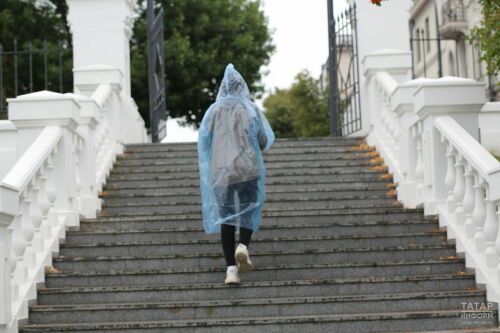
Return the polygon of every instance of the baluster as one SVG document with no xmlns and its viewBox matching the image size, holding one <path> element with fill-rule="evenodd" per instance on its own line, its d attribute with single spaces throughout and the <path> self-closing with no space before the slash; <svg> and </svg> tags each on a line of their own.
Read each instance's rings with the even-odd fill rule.
<svg viewBox="0 0 500 333">
<path fill-rule="evenodd" d="M 500 259 L 500 228 L 498 227 L 500 222 L 500 200 L 497 200 L 495 203 L 496 218 L 496 222 L 498 230 L 497 229 L 498 233 L 496 239 L 495 248 L 496 252 L 497 260 Z M 498 263 L 497 264 L 497 271 L 499 267 L 500 269 L 500 262 Z M 500 279 L 500 276 L 498 276 L 499 277 Z"/>
<path fill-rule="evenodd" d="M 475 170 L 474 173 L 476 181 L 474 187 L 475 193 L 475 202 L 474 209 L 472 215 L 473 220 L 475 229 L 474 240 L 476 251 L 481 252 L 485 251 L 486 247 L 485 245 L 484 226 L 486 214 L 485 195 L 485 185 L 484 181 L 480 175 Z"/>
<path fill-rule="evenodd" d="M 423 201 L 423 177 L 424 177 L 423 158 L 422 134 L 420 123 L 417 125 L 416 134 L 416 140 L 417 160 L 416 165 L 415 172 L 417 183 L 417 188 L 416 186 L 418 200 Z"/>
<path fill-rule="evenodd" d="M 33 239 L 34 234 L 34 230 L 33 225 L 30 218 L 30 208 L 32 200 L 31 199 L 31 191 L 32 183 L 30 182 L 24 191 L 24 198 L 22 202 L 21 219 L 21 228 L 24 241 L 26 248 L 24 255 L 24 262 L 26 267 L 32 267 L 35 263 L 35 257 L 34 253 L 30 250 L 30 246 Z"/>
<path fill-rule="evenodd" d="M 56 176 L 55 175 L 54 157 L 57 156 L 58 149 L 57 145 L 52 152 L 47 160 L 47 176 L 49 180 L 47 184 L 47 198 L 51 209 L 54 209 L 57 196 L 55 181 Z M 56 233 L 58 225 L 57 215 L 50 212 L 48 218 L 49 222 L 48 224 L 50 227 L 50 235 L 53 237 L 59 237 Z M 53 242 L 53 246 L 52 250 L 57 250 L 57 244 Z"/>
<path fill-rule="evenodd" d="M 447 140 L 447 151 L 446 155 L 447 159 L 447 170 L 445 180 L 446 187 L 448 192 L 448 195 L 446 201 L 449 214 L 455 212 L 455 204 L 454 189 L 456 177 L 455 168 L 455 154 L 456 152 L 451 144 Z"/>
<path fill-rule="evenodd" d="M 465 192 L 464 166 L 463 156 L 457 154 L 457 157 L 455 165 L 456 175 L 456 179 L 454 191 L 455 204 L 456 206 L 455 213 L 455 217 L 458 225 L 463 225 L 464 221 L 464 215 L 463 200 Z"/>
<path fill-rule="evenodd" d="M 463 206 L 465 214 L 465 232 L 467 238 L 472 238 L 474 234 L 474 224 L 472 218 L 472 214 L 474 207 L 475 202 L 474 201 L 474 190 L 473 188 L 474 184 L 474 180 L 473 176 L 472 167 L 468 162 L 465 168 L 465 191 L 463 201 Z"/>
<path fill-rule="evenodd" d="M 497 255 L 495 247 L 495 241 L 497 236 L 498 228 L 497 214 L 496 203 L 491 197 L 490 189 L 488 183 L 486 187 L 487 192 L 486 209 L 486 216 L 484 228 L 484 232 L 486 241 L 486 258 L 487 266 L 494 269 L 497 265 Z"/>
<path fill-rule="evenodd" d="M 29 250 L 35 253 L 35 255 L 43 250 L 43 240 L 40 234 L 40 228 L 43 218 L 40 208 L 39 196 L 40 188 L 38 184 L 39 178 L 42 171 L 41 169 L 36 172 L 31 182 L 32 185 L 30 193 L 32 199 L 30 206 L 30 218 L 34 233 L 33 235 L 33 239 L 31 242 L 32 247 Z"/>
<path fill-rule="evenodd" d="M 40 230 L 40 234 L 43 240 L 50 240 L 51 236 L 50 222 L 48 218 L 48 215 L 51 205 L 48 198 L 49 176 L 48 160 L 46 160 L 41 168 L 42 172 L 39 178 L 40 195 L 39 196 L 39 206 L 41 214 L 46 222 L 41 224 Z"/>
<path fill-rule="evenodd" d="M 80 152 L 81 150 L 80 139 L 75 133 L 73 142 L 74 144 L 74 149 L 75 171 L 75 187 L 76 191 L 75 195 L 76 207 L 75 207 L 80 213 L 82 209 L 80 199 L 81 197 L 81 193 L 82 185 L 80 173 Z"/>
</svg>

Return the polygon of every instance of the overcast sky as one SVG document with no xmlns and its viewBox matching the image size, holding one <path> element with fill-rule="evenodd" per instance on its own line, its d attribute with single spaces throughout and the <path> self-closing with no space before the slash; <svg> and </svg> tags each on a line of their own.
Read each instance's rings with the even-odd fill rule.
<svg viewBox="0 0 500 333">
<path fill-rule="evenodd" d="M 264 13 L 268 17 L 270 28 L 274 30 L 273 39 L 276 46 L 276 51 L 272 57 L 269 65 L 265 69 L 270 73 L 262 78 L 267 93 L 275 88 L 286 88 L 290 86 L 296 74 L 304 69 L 308 69 L 314 77 L 319 78 L 321 67 L 326 61 L 328 54 L 327 0 L 263 0 Z M 180 128 L 172 118 L 168 123 L 166 142 L 187 141 L 195 141 L 198 135 L 189 128 Z M 346 5 L 346 0 L 334 0 L 336 16 Z M 262 100 L 256 102 L 262 107 Z"/>
<path fill-rule="evenodd" d="M 314 77 L 319 78 L 321 67 L 326 61 L 328 54 L 327 0 L 263 0 L 265 14 L 268 18 L 270 27 L 275 29 L 273 37 L 277 52 L 272 57 L 269 65 L 266 69 L 269 73 L 263 80 L 267 90 L 277 88 L 286 88 L 290 86 L 296 74 L 303 69 L 308 69 Z M 334 0 L 336 15 L 347 6 L 345 0 Z"/>
</svg>

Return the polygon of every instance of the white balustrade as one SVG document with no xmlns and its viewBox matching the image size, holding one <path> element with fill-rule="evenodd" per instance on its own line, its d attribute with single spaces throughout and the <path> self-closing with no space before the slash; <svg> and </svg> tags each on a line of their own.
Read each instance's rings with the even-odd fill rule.
<svg viewBox="0 0 500 333">
<path fill-rule="evenodd" d="M 363 112 L 370 115 L 368 143 L 374 145 L 383 157 L 397 184 L 398 199 L 407 207 L 423 206 L 425 215 L 438 215 L 440 227 L 446 228 L 448 238 L 454 240 L 459 253 L 465 253 L 466 266 L 476 271 L 476 282 L 486 284 L 488 301 L 500 302 L 500 163 L 491 154 L 498 145 L 494 140 L 498 135 L 498 124 L 500 120 L 500 103 L 485 103 L 483 85 L 472 80 L 459 78 L 419 79 L 403 83 L 397 80 L 390 59 L 395 55 L 387 53 L 387 59 L 383 60 L 384 52 L 380 51 L 367 56 L 363 62 L 363 71 L 366 77 L 368 109 Z M 479 140 L 479 112 L 485 112 L 484 119 L 488 119 L 484 137 L 489 139 L 484 147 Z"/>
<path fill-rule="evenodd" d="M 69 94 L 64 95 L 48 92 L 40 92 L 9 99 L 9 117 L 17 129 L 18 135 L 31 143 L 0 183 L 0 272 L 0 332 L 17 332 L 17 321 L 28 317 L 28 303 L 36 298 L 37 284 L 43 281 L 45 270 L 51 268 L 52 254 L 59 252 L 59 241 L 65 238 L 65 231 L 70 227 L 78 226 L 81 217 L 94 218 L 100 207 L 98 193 L 102 188 L 118 154 L 123 151 L 123 143 L 120 139 L 121 122 L 116 122 L 123 107 L 120 85 L 108 84 L 99 85 L 92 97 Z M 145 131 L 145 128 L 135 128 L 136 132 Z M 140 126 L 140 122 L 134 122 L 135 126 Z"/>
</svg>

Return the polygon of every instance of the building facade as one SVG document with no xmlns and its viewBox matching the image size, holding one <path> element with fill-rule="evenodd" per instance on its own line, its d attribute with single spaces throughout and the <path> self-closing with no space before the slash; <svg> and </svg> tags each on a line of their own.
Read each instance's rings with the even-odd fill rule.
<svg viewBox="0 0 500 333">
<path fill-rule="evenodd" d="M 480 50 L 471 42 L 467 38 L 472 28 L 479 25 L 482 17 L 482 8 L 477 0 L 413 0 L 413 5 L 411 9 L 409 26 L 410 32 L 410 42 L 412 51 L 413 73 L 414 78 L 426 77 L 431 78 L 436 78 L 444 76 L 452 76 L 470 78 L 486 84 L 486 94 L 490 100 L 500 100 L 500 95 L 495 87 L 498 77 L 491 77 L 487 75 L 486 63 L 480 60 Z"/>
</svg>

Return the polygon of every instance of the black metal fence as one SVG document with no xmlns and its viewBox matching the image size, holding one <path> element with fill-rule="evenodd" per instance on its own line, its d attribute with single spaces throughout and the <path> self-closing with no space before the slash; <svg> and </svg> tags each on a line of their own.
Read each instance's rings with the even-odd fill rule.
<svg viewBox="0 0 500 333">
<path fill-rule="evenodd" d="M 72 49 L 62 44 L 49 43 L 45 41 L 33 43 L 27 42 L 21 45 L 17 40 L 13 40 L 10 48 L 0 43 L 0 117 L 4 118 L 7 111 L 6 99 L 35 91 L 44 90 L 56 91 L 60 92 L 73 90 L 72 59 Z"/>
<path fill-rule="evenodd" d="M 486 82 L 488 98 L 493 102 L 497 93 L 495 77 L 488 75 L 485 67 L 480 58 L 480 51 L 472 42 L 463 36 L 458 36 L 452 39 L 430 38 L 416 38 L 412 36 L 410 39 L 412 54 L 412 79 L 423 77 L 426 78 L 437 78 L 445 76 L 454 76 L 474 79 L 480 82 Z"/>
<path fill-rule="evenodd" d="M 359 65 L 357 45 L 357 34 L 356 5 L 351 5 L 334 19 L 331 19 L 333 15 L 333 7 L 329 2 L 329 32 L 330 48 L 328 64 L 328 70 L 330 78 L 330 85 L 334 89 L 330 89 L 329 106 L 331 121 L 331 131 L 333 136 L 344 136 L 354 133 L 362 128 L 361 117 L 360 92 L 359 83 Z"/>
</svg>

